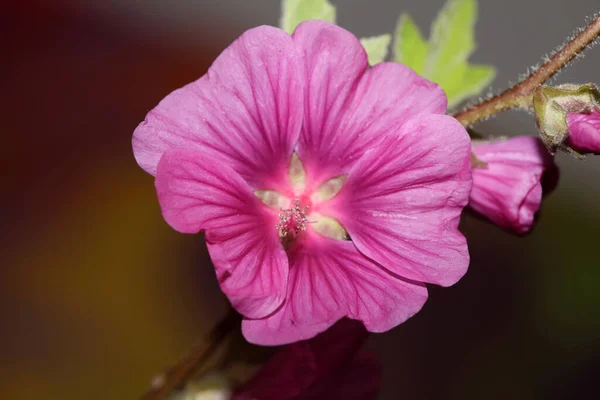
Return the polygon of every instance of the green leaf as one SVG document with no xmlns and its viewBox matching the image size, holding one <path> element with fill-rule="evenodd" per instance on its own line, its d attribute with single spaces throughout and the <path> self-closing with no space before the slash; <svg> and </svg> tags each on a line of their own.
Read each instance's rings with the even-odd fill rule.
<svg viewBox="0 0 600 400">
<path fill-rule="evenodd" d="M 447 93 L 450 108 L 471 97 L 479 95 L 493 80 L 496 74 L 496 70 L 493 66 L 483 65 L 468 65 L 463 75 L 460 85 Z"/>
<path fill-rule="evenodd" d="M 408 14 L 402 14 L 399 18 L 396 26 L 395 35 L 395 40 L 393 48 L 393 52 L 395 61 L 405 64 L 421 75 L 424 69 L 425 61 L 428 51 L 428 44 L 423 37 L 419 29 Z"/>
<path fill-rule="evenodd" d="M 474 30 L 477 14 L 477 0 L 448 0 L 432 24 L 429 42 L 424 40 L 418 28 L 408 15 L 401 15 L 396 26 L 394 42 L 394 60 L 403 63 L 428 79 L 440 85 L 447 95 L 449 109 L 467 98 L 478 95 L 495 77 L 496 71 L 493 66 L 479 65 L 472 66 L 468 62 L 469 57 L 475 49 Z"/>
<path fill-rule="evenodd" d="M 335 7 L 328 0 L 282 0 L 282 14 L 280 20 L 280 28 L 291 35 L 299 23 L 308 20 L 320 20 L 335 23 L 336 13 Z"/>
<path fill-rule="evenodd" d="M 435 81 L 441 77 L 449 74 L 449 70 L 460 69 L 460 64 L 467 60 L 475 48 L 474 37 L 474 28 L 477 12 L 477 4 L 476 0 L 448 0 L 432 24 L 430 38 L 430 51 L 427 57 L 425 71 L 429 78 Z"/>
<path fill-rule="evenodd" d="M 361 43 L 365 49 L 368 56 L 368 60 L 370 65 L 375 65 L 383 61 L 387 57 L 389 45 L 391 41 L 391 35 L 387 34 L 377 36 L 364 38 L 359 39 Z"/>
</svg>

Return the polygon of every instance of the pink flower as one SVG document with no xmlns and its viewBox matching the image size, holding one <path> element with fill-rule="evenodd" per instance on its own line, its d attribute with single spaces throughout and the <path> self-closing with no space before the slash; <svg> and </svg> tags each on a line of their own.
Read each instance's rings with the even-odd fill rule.
<svg viewBox="0 0 600 400">
<path fill-rule="evenodd" d="M 567 139 L 567 144 L 576 151 L 583 153 L 589 153 L 600 154 L 600 111 L 595 109 L 588 114 L 568 114 L 567 119 L 569 130 L 569 135 Z"/>
<path fill-rule="evenodd" d="M 488 165 L 473 168 L 473 187 L 471 192 L 469 206 L 476 211 L 501 227 L 520 233 L 524 233 L 530 230 L 534 222 L 535 215 L 540 207 L 542 196 L 542 180 L 545 173 L 549 172 L 548 177 L 555 182 L 548 182 L 552 187 L 556 185 L 557 171 L 552 157 L 548 152 L 540 139 L 536 137 L 524 136 L 505 140 L 489 142 L 473 142 L 473 152 L 479 160 Z"/>
<path fill-rule="evenodd" d="M 329 329 L 310 340 L 293 343 L 280 349 L 268 360 L 251 380 L 233 393 L 232 400 L 306 400 L 334 399 L 359 400 L 376 399 L 381 383 L 381 366 L 377 359 L 369 354 L 359 350 L 367 337 L 367 332 L 359 322 L 343 319 Z"/>
<path fill-rule="evenodd" d="M 178 231 L 188 233 L 204 232 L 221 287 L 235 308 L 246 317 L 242 326 L 245 337 L 256 344 L 275 345 L 311 338 L 345 316 L 362 321 L 368 330 L 379 332 L 391 329 L 416 313 L 428 298 L 424 282 L 447 286 L 456 282 L 466 271 L 469 258 L 465 240 L 456 228 L 471 187 L 469 157 L 471 140 L 457 120 L 444 115 L 447 99 L 440 88 L 401 64 L 383 63 L 369 69 L 364 48 L 352 34 L 334 25 L 316 20 L 301 24 L 291 37 L 279 29 L 264 26 L 247 31 L 218 57 L 205 76 L 167 96 L 135 131 L 132 144 L 139 165 L 155 176 L 158 196 L 165 220 Z"/>
</svg>

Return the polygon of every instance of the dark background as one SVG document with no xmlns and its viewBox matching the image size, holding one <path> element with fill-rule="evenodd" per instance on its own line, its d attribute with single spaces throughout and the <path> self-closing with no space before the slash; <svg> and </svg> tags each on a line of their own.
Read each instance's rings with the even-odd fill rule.
<svg viewBox="0 0 600 400">
<path fill-rule="evenodd" d="M 1 220 L 0 315 L 0 399 L 88 400 L 135 399 L 146 389 L 152 376 L 177 359 L 224 312 L 226 303 L 216 284 L 201 236 L 180 235 L 162 221 L 151 178 L 135 165 L 130 146 L 131 134 L 150 108 L 171 91 L 201 76 L 221 50 L 250 26 L 278 23 L 279 0 L 198 0 L 89 0 L 53 1 L 3 2 L 0 17 L 0 112 Z M 373 336 L 367 346 L 378 352 L 384 364 L 383 399 L 571 399 L 595 392 L 600 360 L 600 299 L 599 226 L 600 158 L 581 162 L 559 155 L 562 179 L 556 192 L 545 200 L 537 227 L 531 235 L 520 239 L 469 216 L 462 225 L 470 244 L 472 263 L 467 276 L 452 288 L 431 288 L 430 300 L 417 316 L 390 332 Z M 500 88 L 530 67 L 600 8 L 597 0 L 481 0 L 474 62 L 497 65 L 500 71 L 493 87 Z M 408 11 L 425 32 L 444 0 L 333 1 L 338 7 L 338 23 L 361 37 L 393 31 L 398 13 Z M 527 114 L 509 113 L 479 126 L 482 133 L 497 135 L 535 134 L 534 122 Z M 600 51 L 597 47 L 555 82 L 600 82 Z"/>
</svg>

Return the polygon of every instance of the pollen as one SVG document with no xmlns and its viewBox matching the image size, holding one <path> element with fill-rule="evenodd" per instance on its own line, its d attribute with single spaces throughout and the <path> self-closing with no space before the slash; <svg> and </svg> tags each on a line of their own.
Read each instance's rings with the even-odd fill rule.
<svg viewBox="0 0 600 400">
<path fill-rule="evenodd" d="M 286 242 L 295 240 L 299 233 L 306 230 L 308 221 L 307 214 L 309 207 L 307 206 L 302 206 L 298 199 L 294 199 L 292 208 L 283 210 L 278 214 L 279 221 L 276 225 L 280 238 L 284 243 Z"/>
</svg>

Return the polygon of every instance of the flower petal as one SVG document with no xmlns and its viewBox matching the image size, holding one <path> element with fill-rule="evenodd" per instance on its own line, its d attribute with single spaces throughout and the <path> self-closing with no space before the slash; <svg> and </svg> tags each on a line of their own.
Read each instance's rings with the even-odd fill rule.
<svg viewBox="0 0 600 400">
<path fill-rule="evenodd" d="M 547 172 L 551 173 L 555 171 L 552 157 L 538 137 L 524 136 L 506 140 L 480 143 L 474 143 L 473 150 L 478 159 L 486 163 L 483 167 L 473 169 L 473 187 L 470 196 L 470 207 L 496 224 L 517 233 L 525 233 L 530 230 L 535 220 L 535 215 L 541 206 L 544 179 Z"/>
<path fill-rule="evenodd" d="M 448 116 L 431 114 L 417 117 L 402 126 L 397 134 L 391 134 L 377 147 L 368 152 L 356 163 L 340 193 L 328 203 L 328 211 L 321 209 L 322 213 L 337 219 L 347 230 L 353 242 L 362 253 L 404 278 L 422 282 L 435 283 L 445 286 L 455 283 L 467 271 L 469 256 L 465 239 L 457 228 L 462 209 L 467 204 L 471 183 L 470 160 L 470 140 L 464 128 L 454 119 Z"/>
<path fill-rule="evenodd" d="M 312 399 L 311 394 L 335 390 L 337 381 L 332 378 L 339 375 L 346 376 L 349 369 L 355 366 L 366 366 L 363 362 L 364 358 L 357 352 L 367 339 L 368 333 L 360 322 L 346 319 L 342 319 L 329 329 L 309 341 L 300 341 L 280 348 L 272 355 L 253 378 L 242 386 L 237 388 L 233 396 L 233 400 L 256 399 L 266 400 L 299 399 Z M 338 399 L 336 395 L 327 398 Z M 359 389 L 364 389 L 364 385 L 360 385 Z"/>
<path fill-rule="evenodd" d="M 181 232 L 192 233 L 205 230 L 209 251 L 218 274 L 221 287 L 235 308 L 245 316 L 256 318 L 271 314 L 282 302 L 286 295 L 288 268 L 287 257 L 277 235 L 275 218 L 253 193 L 246 182 L 234 171 L 211 156 L 198 151 L 177 149 L 166 152 L 157 168 L 156 187 L 164 218 L 172 227 Z"/>
<path fill-rule="evenodd" d="M 275 179 L 287 179 L 282 166 L 287 165 L 299 135 L 303 116 L 303 103 L 296 100 L 303 98 L 305 73 L 301 57 L 290 36 L 277 28 L 262 26 L 247 31 L 228 47 L 215 61 L 205 76 L 175 91 L 162 100 L 158 106 L 150 112 L 134 133 L 133 146 L 136 159 L 143 169 L 153 175 L 163 152 L 173 148 L 202 149 L 206 152 L 214 155 L 230 165 L 256 188 L 272 190 L 274 171 L 282 171 Z"/>
<path fill-rule="evenodd" d="M 411 69 L 401 64 L 387 62 L 378 64 L 365 73 L 358 85 L 352 103 L 346 110 L 342 122 L 338 128 L 339 132 L 333 141 L 327 143 L 330 147 L 328 153 L 331 162 L 337 158 L 344 162 L 349 163 L 361 157 L 366 151 L 379 143 L 388 135 L 398 131 L 398 127 L 416 115 L 427 114 L 445 114 L 447 103 L 446 95 L 438 85 L 420 76 Z"/>
<path fill-rule="evenodd" d="M 305 121 L 299 144 L 300 157 L 305 166 L 307 161 L 322 165 L 321 160 L 325 162 L 331 158 L 327 153 L 329 143 L 338 133 L 338 129 L 346 108 L 350 103 L 357 84 L 368 66 L 368 61 L 366 53 L 359 41 L 353 34 L 333 24 L 315 20 L 301 23 L 296 29 L 293 35 L 294 42 L 304 51 L 306 63 L 307 83 L 305 95 Z"/>
<path fill-rule="evenodd" d="M 388 134 L 397 130 L 399 126 L 415 115 L 422 114 L 445 114 L 447 101 L 443 90 L 437 85 L 425 79 L 406 66 L 395 63 L 381 63 L 365 72 L 358 61 L 350 57 L 341 50 L 354 48 L 356 39 L 349 34 L 342 40 L 338 38 L 340 50 L 332 54 L 323 50 L 318 60 L 328 66 L 324 73 L 322 68 L 312 68 L 309 61 L 308 71 L 322 72 L 317 80 L 314 73 L 309 76 L 309 82 L 318 81 L 318 85 L 311 86 L 307 94 L 308 101 L 305 110 L 305 125 L 299 143 L 299 152 L 302 158 L 309 166 L 313 166 L 312 174 L 320 178 L 347 173 L 351 163 L 357 159 L 366 151 L 377 144 Z M 352 73 L 346 72 L 353 66 Z M 359 79 L 355 77 L 363 71 Z M 325 167 L 326 171 L 319 171 Z M 344 84 L 340 83 L 343 78 Z"/>
<path fill-rule="evenodd" d="M 309 342 L 305 341 L 286 346 L 276 351 L 250 380 L 240 387 L 236 388 L 231 400 L 279 400 L 298 399 L 317 379 L 318 366 Z"/>
<path fill-rule="evenodd" d="M 381 362 L 375 355 L 365 352 L 358 352 L 355 356 L 331 376 L 320 380 L 303 392 L 294 400 L 326 400 L 333 399 L 356 400 L 372 400 L 377 399 L 381 388 L 382 372 Z"/>
<path fill-rule="evenodd" d="M 362 323 L 344 317 L 323 333 L 318 335 L 309 341 L 311 351 L 315 354 L 315 358 L 318 368 L 318 378 L 328 377 L 331 373 L 340 367 L 344 367 L 346 362 L 350 360 L 365 343 L 369 334 Z"/>
<path fill-rule="evenodd" d="M 570 132 L 567 140 L 568 144 L 577 151 L 584 153 L 588 153 L 588 152 L 596 154 L 600 153 L 600 111 L 595 109 L 588 114 L 567 114 L 567 120 Z"/>
<path fill-rule="evenodd" d="M 290 261 L 290 271 L 288 284 L 288 295 L 282 307 L 272 315 L 264 319 L 244 320 L 242 324 L 243 333 L 247 340 L 253 343 L 265 345 L 278 345 L 308 339 L 325 330 L 344 316 L 362 321 L 368 331 L 379 332 L 388 330 L 403 322 L 420 310 L 427 297 L 427 291 L 424 285 L 410 282 L 394 276 L 372 261 L 361 254 L 351 242 L 322 237 L 313 232 L 308 231 L 304 241 L 299 241 L 288 250 Z"/>
</svg>

